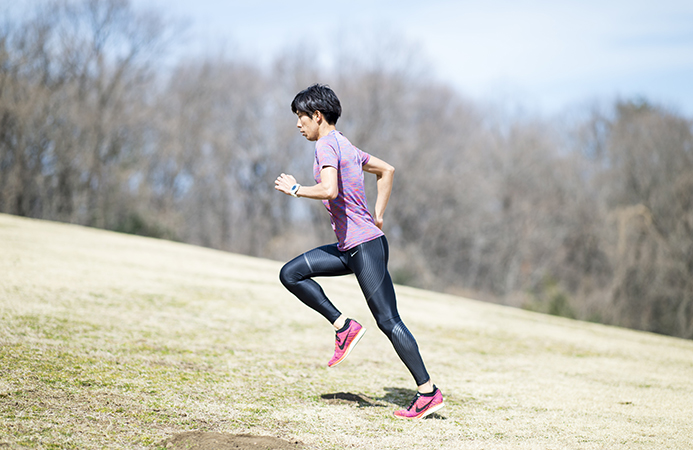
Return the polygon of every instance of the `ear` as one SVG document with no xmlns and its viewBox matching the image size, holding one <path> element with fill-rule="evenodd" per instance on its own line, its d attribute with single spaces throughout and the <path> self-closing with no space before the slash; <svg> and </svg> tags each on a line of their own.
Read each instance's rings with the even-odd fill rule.
<svg viewBox="0 0 693 450">
<path fill-rule="evenodd" d="M 313 120 L 320 124 L 324 118 L 323 114 L 319 111 L 315 111 L 313 115 Z"/>
</svg>

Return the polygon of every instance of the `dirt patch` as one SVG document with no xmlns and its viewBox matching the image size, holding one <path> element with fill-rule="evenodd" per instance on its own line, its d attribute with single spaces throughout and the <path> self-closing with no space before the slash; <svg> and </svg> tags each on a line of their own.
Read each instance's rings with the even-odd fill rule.
<svg viewBox="0 0 693 450">
<path fill-rule="evenodd" d="M 291 442 L 274 437 L 264 436 L 255 436 L 246 434 L 236 435 L 224 433 L 193 431 L 174 435 L 161 443 L 158 448 L 163 448 L 169 450 L 279 450 L 297 450 L 305 448 L 299 441 Z"/>
</svg>

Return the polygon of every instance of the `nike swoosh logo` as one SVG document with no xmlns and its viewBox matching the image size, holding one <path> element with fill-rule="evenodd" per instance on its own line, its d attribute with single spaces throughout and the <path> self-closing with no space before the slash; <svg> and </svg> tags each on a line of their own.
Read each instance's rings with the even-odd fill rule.
<svg viewBox="0 0 693 450">
<path fill-rule="evenodd" d="M 338 346 L 340 350 L 343 350 L 345 346 L 348 341 L 348 340 L 350 333 L 351 332 L 349 332 L 341 345 Z"/>
<path fill-rule="evenodd" d="M 357 254 L 359 250 L 357 250 L 349 255 L 351 256 L 352 257 L 353 257 Z"/>
<path fill-rule="evenodd" d="M 415 408 L 417 414 L 421 412 L 427 408 L 435 399 L 435 397 L 433 397 L 427 404 L 420 408 L 418 407 Z"/>
</svg>

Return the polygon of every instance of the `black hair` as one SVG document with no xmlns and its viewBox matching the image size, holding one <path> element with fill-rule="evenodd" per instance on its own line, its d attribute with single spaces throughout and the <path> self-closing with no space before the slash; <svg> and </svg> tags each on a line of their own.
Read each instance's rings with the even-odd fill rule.
<svg viewBox="0 0 693 450">
<path fill-rule="evenodd" d="M 294 114 L 304 113 L 312 116 L 316 111 L 320 111 L 325 118 L 328 124 L 335 125 L 340 116 L 342 111 L 340 101 L 332 89 L 325 85 L 315 84 L 298 93 L 295 97 L 291 104 L 291 108 Z"/>
</svg>

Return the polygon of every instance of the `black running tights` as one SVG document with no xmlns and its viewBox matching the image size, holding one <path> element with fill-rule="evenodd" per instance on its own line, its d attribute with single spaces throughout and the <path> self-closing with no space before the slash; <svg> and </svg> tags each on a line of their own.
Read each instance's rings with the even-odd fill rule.
<svg viewBox="0 0 693 450">
<path fill-rule="evenodd" d="M 319 284 L 312 279 L 321 276 L 339 276 L 354 273 L 378 326 L 391 341 L 396 352 L 410 372 L 419 386 L 430 380 L 422 359 L 415 339 L 400 318 L 397 309 L 394 287 L 387 268 L 389 249 L 385 235 L 343 252 L 338 249 L 336 244 L 319 247 L 301 255 L 284 265 L 280 273 L 280 279 L 283 285 L 304 303 L 324 316 L 330 323 L 334 323 L 340 316 L 340 312 L 327 297 Z"/>
</svg>

